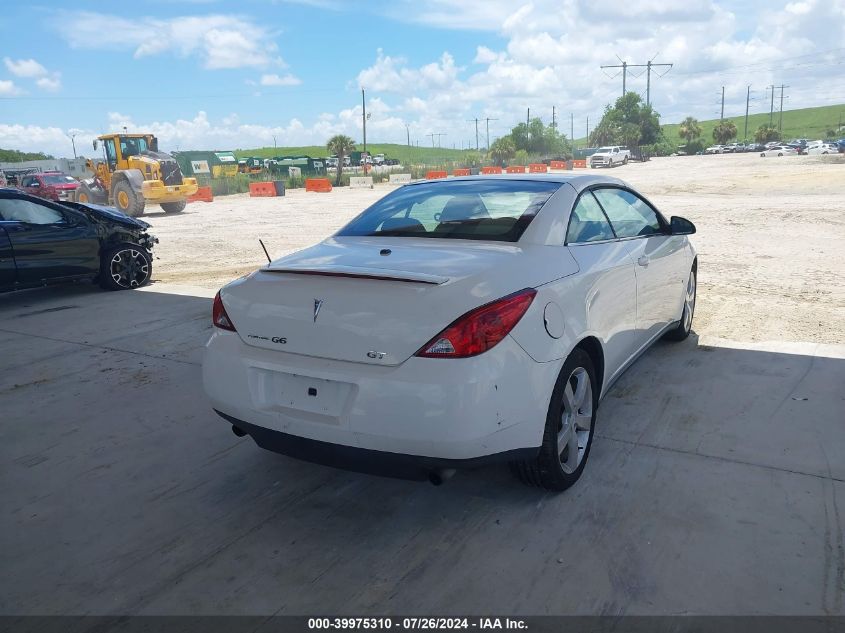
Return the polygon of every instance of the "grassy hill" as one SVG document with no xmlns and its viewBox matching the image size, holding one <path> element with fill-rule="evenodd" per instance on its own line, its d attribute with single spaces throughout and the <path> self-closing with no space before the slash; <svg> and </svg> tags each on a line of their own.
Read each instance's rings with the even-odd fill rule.
<svg viewBox="0 0 845 633">
<path fill-rule="evenodd" d="M 397 158 L 404 164 L 420 164 L 435 165 L 450 162 L 459 162 L 469 152 L 465 150 L 456 150 L 444 148 L 417 147 L 398 144 L 373 144 L 367 143 L 367 151 L 372 155 L 382 153 L 389 158 Z M 254 157 L 267 158 L 276 156 L 295 155 L 305 155 L 315 158 L 325 157 L 329 155 L 325 146 L 305 146 L 301 147 L 268 147 L 238 150 L 234 151 L 237 157 Z M 363 146 L 359 143 L 355 147 L 360 151 Z"/>
<path fill-rule="evenodd" d="M 845 127 L 845 104 L 783 111 L 783 139 L 788 140 L 796 138 L 806 138 L 811 140 L 828 138 L 827 130 L 836 130 L 840 120 Z M 673 148 L 686 143 L 678 136 L 679 123 L 662 124 L 663 135 Z M 760 125 L 769 123 L 769 112 L 757 114 L 750 114 L 748 121 L 748 140 L 753 140 L 755 132 Z M 719 119 L 699 121 L 702 131 L 701 140 L 708 145 L 714 143 L 712 133 L 715 126 L 719 123 Z M 725 117 L 736 125 L 738 133 L 738 141 L 742 141 L 744 136 L 744 115 L 732 117 Z M 575 141 L 576 147 L 586 147 L 587 141 L 583 137 Z M 776 110 L 772 118 L 773 122 L 777 126 L 779 119 L 779 114 Z M 833 135 L 836 139 L 845 137 L 845 129 Z"/>
<path fill-rule="evenodd" d="M 782 134 L 784 139 L 805 138 L 813 140 L 829 138 L 828 130 L 836 130 L 840 120 L 845 126 L 845 104 L 793 110 L 784 110 Z M 753 140 L 755 131 L 762 125 L 770 123 L 769 112 L 762 114 L 750 114 L 748 120 L 748 140 Z M 678 135 L 679 124 L 662 125 L 664 135 L 668 141 L 674 145 L 680 145 L 684 143 Z M 701 139 L 708 143 L 713 142 L 712 132 L 719 120 L 700 121 L 702 132 Z M 725 117 L 736 125 L 740 142 L 744 137 L 745 115 L 736 117 Z M 779 121 L 779 113 L 775 112 L 771 119 L 776 126 Z M 845 135 L 845 131 L 834 134 L 837 139 Z"/>
</svg>

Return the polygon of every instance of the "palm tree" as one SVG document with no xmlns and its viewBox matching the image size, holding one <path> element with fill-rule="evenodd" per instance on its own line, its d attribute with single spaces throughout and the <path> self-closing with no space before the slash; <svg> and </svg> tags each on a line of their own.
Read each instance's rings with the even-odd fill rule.
<svg viewBox="0 0 845 633">
<path fill-rule="evenodd" d="M 737 135 L 737 129 L 735 124 L 731 121 L 727 120 L 722 120 L 713 130 L 713 138 L 717 143 L 722 145 L 726 143 Z"/>
<path fill-rule="evenodd" d="M 328 141 L 326 146 L 331 155 L 337 156 L 338 162 L 335 186 L 340 186 L 341 182 L 342 168 L 345 157 L 355 150 L 355 143 L 353 139 L 345 135 L 340 134 L 334 136 Z"/>
<path fill-rule="evenodd" d="M 702 131 L 698 121 L 695 117 L 687 116 L 681 123 L 679 127 L 679 136 L 687 141 L 687 145 L 694 140 L 701 136 Z"/>
<path fill-rule="evenodd" d="M 490 155 L 494 162 L 500 165 L 502 165 L 513 157 L 516 151 L 515 145 L 510 135 L 501 137 L 492 143 L 490 149 Z"/>
</svg>

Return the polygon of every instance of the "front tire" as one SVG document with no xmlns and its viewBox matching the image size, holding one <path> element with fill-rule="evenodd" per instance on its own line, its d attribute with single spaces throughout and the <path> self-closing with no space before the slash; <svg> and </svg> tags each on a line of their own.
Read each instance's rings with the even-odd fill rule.
<svg viewBox="0 0 845 633">
<path fill-rule="evenodd" d="M 684 297 L 684 305 L 681 319 L 677 327 L 669 331 L 664 337 L 668 340 L 678 342 L 685 340 L 689 336 L 693 319 L 696 301 L 697 283 L 697 272 L 694 267 L 690 273 Z"/>
<path fill-rule="evenodd" d="M 122 179 L 114 186 L 113 197 L 113 201 L 116 208 L 123 213 L 132 217 L 142 216 L 144 212 L 145 201 L 142 195 L 138 192 L 134 190 L 127 180 Z"/>
<path fill-rule="evenodd" d="M 102 288 L 115 291 L 138 288 L 148 283 L 152 273 L 152 263 L 150 254 L 142 247 L 136 244 L 124 243 L 107 250 L 102 257 L 99 281 Z"/>
<path fill-rule="evenodd" d="M 510 463 L 512 473 L 524 483 L 554 491 L 564 491 L 573 485 L 580 477 L 586 464 L 592 443 L 599 396 L 594 366 L 590 356 L 582 349 L 576 348 L 565 361 L 552 394 L 544 431 L 542 445 L 536 459 Z"/>
<path fill-rule="evenodd" d="M 182 212 L 185 208 L 187 203 L 186 199 L 181 201 L 165 203 L 160 203 L 161 208 L 168 214 L 173 214 Z"/>
</svg>

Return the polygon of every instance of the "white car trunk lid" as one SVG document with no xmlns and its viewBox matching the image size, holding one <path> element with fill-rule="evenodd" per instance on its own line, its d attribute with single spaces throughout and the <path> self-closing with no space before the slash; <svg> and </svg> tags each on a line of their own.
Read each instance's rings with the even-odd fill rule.
<svg viewBox="0 0 845 633">
<path fill-rule="evenodd" d="M 247 344 L 268 349 L 330 359 L 386 365 L 399 365 L 459 316 L 473 308 L 526 287 L 534 286 L 571 272 L 538 270 L 537 260 L 515 244 L 432 239 L 344 237 L 332 239 L 276 261 L 248 277 L 229 284 L 221 292 L 222 301 L 242 340 Z M 561 256 L 561 263 L 572 260 Z"/>
</svg>

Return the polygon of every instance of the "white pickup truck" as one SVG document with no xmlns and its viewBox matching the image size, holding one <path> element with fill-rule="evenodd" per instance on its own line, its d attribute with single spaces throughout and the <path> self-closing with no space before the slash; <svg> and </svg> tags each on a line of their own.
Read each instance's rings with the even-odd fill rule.
<svg viewBox="0 0 845 633">
<path fill-rule="evenodd" d="M 590 156 L 589 162 L 591 169 L 599 166 L 608 167 L 613 167 L 618 164 L 626 164 L 631 156 L 630 151 L 627 147 L 617 146 L 600 147 L 599 150 Z"/>
</svg>

